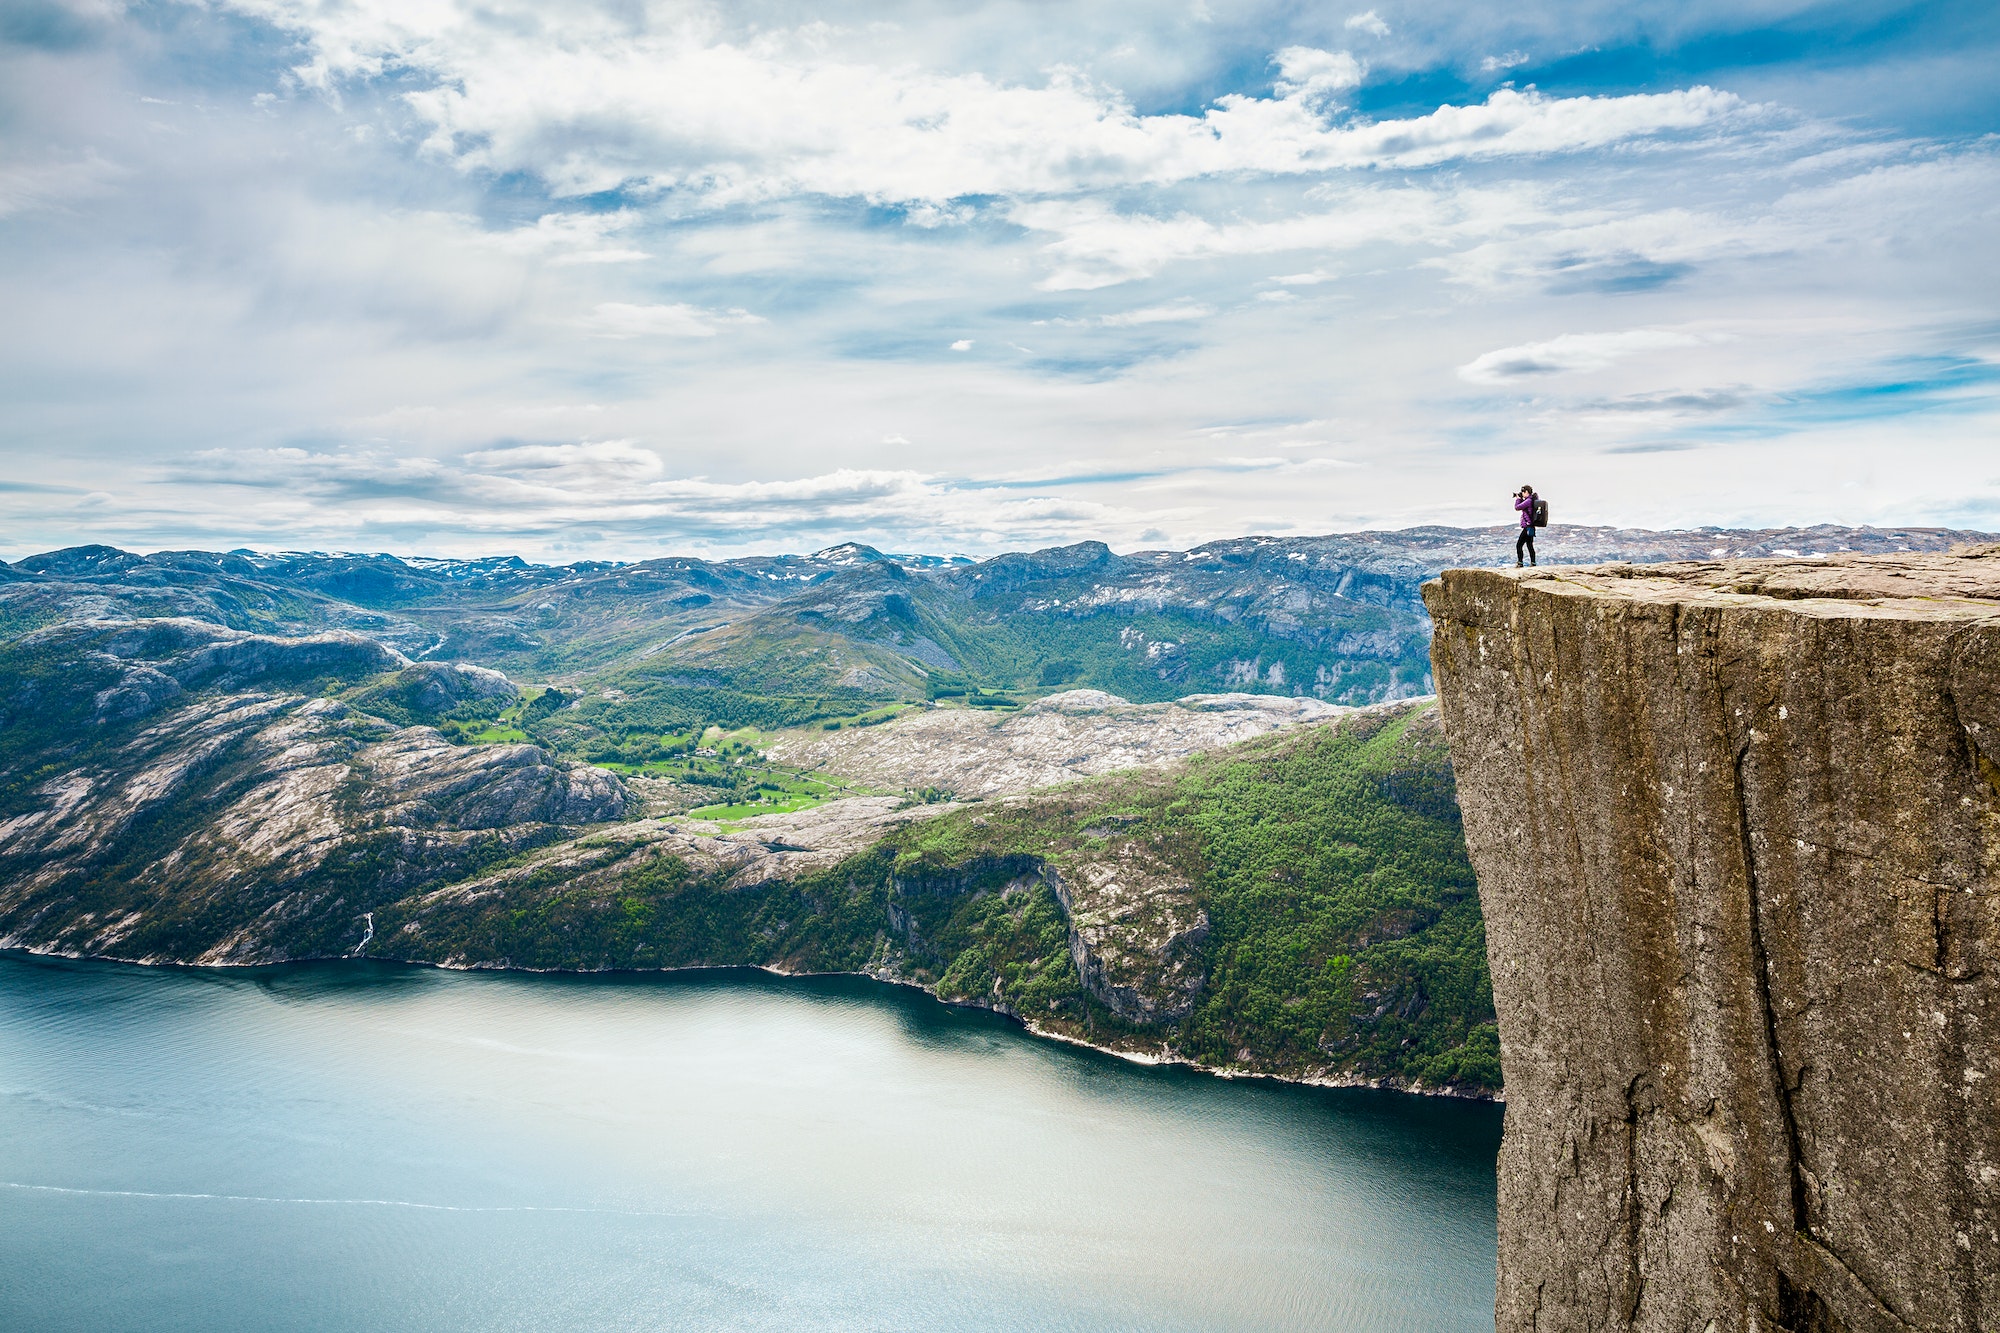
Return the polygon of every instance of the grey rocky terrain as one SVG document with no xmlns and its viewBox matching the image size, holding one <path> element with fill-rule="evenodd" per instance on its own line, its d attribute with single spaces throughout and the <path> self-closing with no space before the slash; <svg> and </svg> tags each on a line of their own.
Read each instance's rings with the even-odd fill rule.
<svg viewBox="0 0 2000 1333">
<path fill-rule="evenodd" d="M 1140 705 L 1099 690 L 1071 690 L 1047 696 L 1013 713 L 938 708 L 903 714 L 887 723 L 869 728 L 784 733 L 772 742 L 768 752 L 779 761 L 884 788 L 933 788 L 967 796 L 989 796 L 1052 785 L 1081 776 L 1170 764 L 1200 752 L 1254 738 L 1280 728 L 1330 719 L 1347 710 L 1311 698 L 1243 694 L 1197 695 L 1174 701 Z"/>
</svg>

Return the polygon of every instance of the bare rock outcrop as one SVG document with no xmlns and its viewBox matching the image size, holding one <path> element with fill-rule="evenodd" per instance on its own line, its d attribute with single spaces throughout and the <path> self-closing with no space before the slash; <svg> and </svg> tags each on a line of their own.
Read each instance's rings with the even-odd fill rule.
<svg viewBox="0 0 2000 1333">
<path fill-rule="evenodd" d="M 1198 900 L 1198 889 L 1186 874 L 1159 863 L 1142 844 L 1126 843 L 1104 860 L 1085 861 L 1063 874 L 1050 867 L 1043 868 L 1068 916 L 1070 953 L 1085 988 L 1122 1019 L 1149 1026 L 1179 1020 L 1192 1011 L 1207 976 L 1202 947 L 1210 932 L 1210 918 Z"/>
<path fill-rule="evenodd" d="M 1069 952 L 1085 988 L 1122 1019 L 1142 1026 L 1181 1020 L 1192 1010 L 1207 976 L 1202 948 L 1211 926 L 1197 885 L 1185 869 L 1170 864 L 1141 839 L 1110 837 L 1098 854 L 1061 865 L 1023 854 L 1015 889 L 1046 882 L 1067 918 Z M 760 816 L 729 828 L 700 820 L 638 821 L 589 837 L 593 850 L 629 842 L 635 855 L 651 856 L 666 849 L 702 873 L 721 874 L 731 890 L 744 890 L 830 868 L 882 838 L 894 827 L 935 816 L 956 806 L 912 806 L 895 798 L 865 797 L 836 801 L 804 811 Z M 898 886 L 900 891 L 962 892 L 968 875 L 961 872 Z M 441 904 L 484 890 L 485 883 L 472 883 L 436 895 Z M 513 870 L 495 878 L 526 877 L 533 872 Z"/>
<path fill-rule="evenodd" d="M 184 617 L 142 620 L 73 620 L 27 634 L 11 647 L 16 658 L 72 662 L 73 668 L 54 677 L 54 693 L 89 691 L 90 704 L 79 719 L 112 726 L 150 716 L 192 691 L 234 691 L 311 683 L 321 679 L 358 678 L 408 665 L 405 657 L 373 639 L 343 630 L 293 638 L 251 634 Z M 38 683 L 10 697 L 0 697 L 0 725 L 60 710 L 63 700 L 44 694 Z"/>
<path fill-rule="evenodd" d="M 1488 934 L 1509 1103 L 1500 1170 L 1499 1329 L 1704 1331 L 1977 1330 L 2000 1327 L 2000 690 L 2000 546 L 1960 554 L 1448 572 L 1425 591 L 1436 626 L 1433 657 Z"/>
<path fill-rule="evenodd" d="M 1280 728 L 1326 720 L 1350 711 L 1315 698 L 1244 694 L 1193 695 L 1171 703 L 1137 704 L 1099 690 L 1072 690 L 1045 697 L 1017 712 L 996 715 L 985 710 L 942 708 L 913 712 L 878 727 L 787 734 L 769 748 L 780 762 L 829 771 L 867 784 L 892 788 L 942 787 L 964 796 L 988 796 L 1021 791 L 1121 769 L 1166 766 L 1203 751 L 1252 738 Z"/>
<path fill-rule="evenodd" d="M 432 721 L 465 704 L 505 705 L 520 698 L 519 688 L 501 672 L 464 662 L 415 662 L 362 692 L 354 701 L 365 710 L 382 713 L 406 721 Z"/>
</svg>

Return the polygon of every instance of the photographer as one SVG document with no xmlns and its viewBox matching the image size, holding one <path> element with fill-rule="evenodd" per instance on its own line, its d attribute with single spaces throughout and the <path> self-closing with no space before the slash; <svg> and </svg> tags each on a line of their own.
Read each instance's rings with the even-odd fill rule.
<svg viewBox="0 0 2000 1333">
<path fill-rule="evenodd" d="M 1528 565 L 1536 564 L 1535 533 L 1535 509 L 1537 498 L 1532 486 L 1524 484 L 1515 494 L 1513 504 L 1518 514 L 1520 530 L 1516 543 L 1516 567 L 1522 567 L 1524 549 Z"/>
</svg>

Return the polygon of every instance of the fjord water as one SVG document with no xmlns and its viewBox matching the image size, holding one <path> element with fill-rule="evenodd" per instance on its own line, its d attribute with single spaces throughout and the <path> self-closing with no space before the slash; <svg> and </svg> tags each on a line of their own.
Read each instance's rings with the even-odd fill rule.
<svg viewBox="0 0 2000 1333">
<path fill-rule="evenodd" d="M 1003 1020 L 860 979 L 789 980 L 739 972 L 586 978 L 452 973 L 359 962 L 233 971 L 142 968 L 0 955 L 0 1311 L 9 1330 L 903 1329 L 1192 1330 L 1491 1328 L 1498 1108 L 1362 1091 L 1298 1089 L 1146 1067 L 1034 1039 Z"/>
</svg>

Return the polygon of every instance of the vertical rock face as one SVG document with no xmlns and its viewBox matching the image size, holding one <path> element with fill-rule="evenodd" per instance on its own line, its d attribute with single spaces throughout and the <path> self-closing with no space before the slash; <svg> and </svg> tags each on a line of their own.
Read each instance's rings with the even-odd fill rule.
<svg viewBox="0 0 2000 1333">
<path fill-rule="evenodd" d="M 1101 860 L 1083 861 L 1063 876 L 1050 867 L 1042 868 L 1070 920 L 1069 949 L 1084 987 L 1124 1021 L 1152 1025 L 1185 1018 L 1195 1007 L 1208 974 L 1200 950 L 1210 933 L 1211 921 L 1192 879 L 1149 855 L 1143 845 L 1128 841 Z"/>
<path fill-rule="evenodd" d="M 1509 1105 L 1501 1160 L 1500 1330 L 1988 1330 L 2000 1328 L 2000 559 L 2000 546 L 1962 554 L 1447 573 L 1424 590 L 1435 623 L 1434 662 L 1487 927 Z"/>
</svg>

